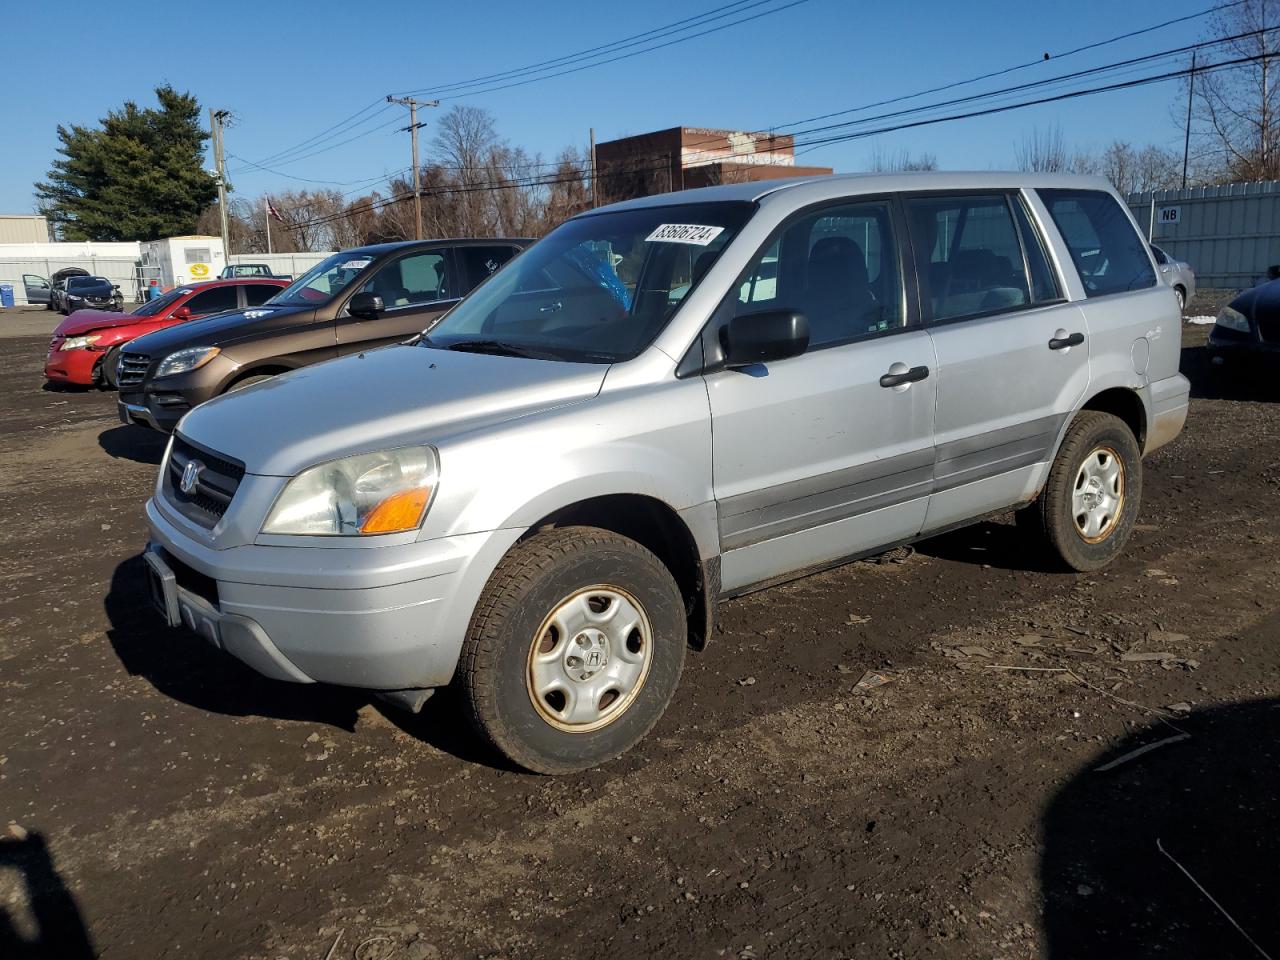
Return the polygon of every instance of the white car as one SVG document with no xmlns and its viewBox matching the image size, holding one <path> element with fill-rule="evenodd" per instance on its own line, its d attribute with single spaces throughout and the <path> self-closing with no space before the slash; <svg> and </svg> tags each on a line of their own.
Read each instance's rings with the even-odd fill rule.
<svg viewBox="0 0 1280 960">
<path fill-rule="evenodd" d="M 1194 271 L 1189 263 L 1175 259 L 1161 248 L 1152 243 L 1151 248 L 1163 282 L 1173 287 L 1181 310 L 1185 311 L 1187 303 L 1194 297 L 1196 286 L 1196 279 Z"/>
</svg>

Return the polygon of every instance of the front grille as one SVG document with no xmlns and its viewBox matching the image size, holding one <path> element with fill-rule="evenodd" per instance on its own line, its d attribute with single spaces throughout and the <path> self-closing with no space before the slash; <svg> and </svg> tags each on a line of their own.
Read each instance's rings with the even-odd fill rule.
<svg viewBox="0 0 1280 960">
<path fill-rule="evenodd" d="M 231 502 L 245 473 L 245 468 L 242 464 L 203 448 L 175 434 L 165 473 L 164 490 L 168 499 L 184 516 L 206 528 L 212 528 L 225 513 Z M 180 489 L 181 481 L 188 464 L 196 460 L 200 465 L 194 487 L 186 494 Z"/>
<path fill-rule="evenodd" d="M 122 387 L 137 385 L 142 383 L 150 363 L 150 357 L 146 354 L 123 352 L 120 359 L 118 371 L 118 384 Z"/>
<path fill-rule="evenodd" d="M 1258 320 L 1259 333 L 1263 341 L 1271 343 L 1280 343 L 1280 316 L 1268 316 Z"/>
</svg>

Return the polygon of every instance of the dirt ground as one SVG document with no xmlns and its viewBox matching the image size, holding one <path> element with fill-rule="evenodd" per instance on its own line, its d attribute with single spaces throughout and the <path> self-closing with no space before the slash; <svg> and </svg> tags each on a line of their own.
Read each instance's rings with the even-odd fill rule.
<svg viewBox="0 0 1280 960">
<path fill-rule="evenodd" d="M 691 656 L 673 706 L 650 738 L 617 763 L 580 775 L 549 779 L 511 771 L 480 751 L 445 693 L 415 718 L 343 689 L 299 688 L 264 680 L 185 633 L 162 628 L 145 604 L 141 579 L 142 513 L 163 447 L 159 437 L 116 423 L 112 394 L 41 389 L 46 317 L 0 321 L 0 585 L 0 958 L 287 958 L 291 960 L 568 957 L 887 958 L 1259 957 L 1249 941 L 1280 957 L 1276 863 L 1280 861 L 1280 389 L 1270 381 L 1211 376 L 1201 347 L 1207 327 L 1185 327 L 1183 363 L 1195 393 L 1185 435 L 1148 460 L 1140 525 L 1123 559 L 1095 576 L 1045 572 L 1026 555 L 1009 522 L 990 522 L 922 544 L 902 563 L 860 563 L 725 604 L 723 629 L 705 652 Z M 891 680 L 875 690 L 855 686 L 868 669 Z"/>
</svg>

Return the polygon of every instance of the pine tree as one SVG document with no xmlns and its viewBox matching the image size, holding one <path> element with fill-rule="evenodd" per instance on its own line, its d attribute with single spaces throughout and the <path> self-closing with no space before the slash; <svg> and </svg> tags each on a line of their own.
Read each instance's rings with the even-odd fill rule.
<svg viewBox="0 0 1280 960">
<path fill-rule="evenodd" d="M 58 125 L 60 159 L 54 161 L 45 181 L 35 185 L 39 210 L 47 216 L 62 240 L 144 240 L 193 233 L 201 211 L 216 197 L 215 179 L 203 169 L 203 147 L 209 135 L 200 125 L 200 107 L 195 97 L 164 85 L 155 90 L 160 108 L 141 108 L 131 100 L 102 120 L 100 128 Z"/>
</svg>

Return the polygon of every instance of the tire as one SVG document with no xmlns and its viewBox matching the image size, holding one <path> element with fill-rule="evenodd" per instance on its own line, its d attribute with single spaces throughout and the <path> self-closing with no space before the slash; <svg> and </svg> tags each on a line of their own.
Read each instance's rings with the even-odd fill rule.
<svg viewBox="0 0 1280 960">
<path fill-rule="evenodd" d="M 460 658 L 459 683 L 473 725 L 484 740 L 515 764 L 535 773 L 562 774 L 588 769 L 617 757 L 642 739 L 661 717 L 678 685 L 687 646 L 687 621 L 681 594 L 670 572 L 651 552 L 628 538 L 592 527 L 568 527 L 540 532 L 514 548 L 499 564 L 477 604 Z M 602 654 L 605 662 L 588 675 L 592 654 Z"/>
<path fill-rule="evenodd" d="M 1186 306 L 1186 290 L 1181 286 L 1175 286 L 1174 290 L 1180 313 L 1185 312 Z"/>
<path fill-rule="evenodd" d="M 1132 532 L 1140 508 L 1142 488 L 1142 454 L 1130 428 L 1116 416 L 1098 411 L 1083 411 L 1071 424 L 1050 470 L 1046 485 L 1037 501 L 1017 513 L 1018 526 L 1036 536 L 1052 560 L 1078 573 L 1098 570 L 1111 562 L 1121 551 Z M 1118 470 L 1111 472 L 1113 460 Z"/>
<path fill-rule="evenodd" d="M 120 352 L 120 346 L 115 346 L 109 350 L 102 361 L 100 370 L 101 374 L 99 385 L 107 389 L 118 390 L 118 364 Z"/>
</svg>

